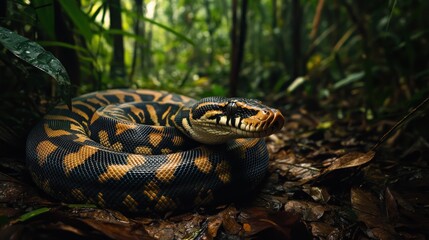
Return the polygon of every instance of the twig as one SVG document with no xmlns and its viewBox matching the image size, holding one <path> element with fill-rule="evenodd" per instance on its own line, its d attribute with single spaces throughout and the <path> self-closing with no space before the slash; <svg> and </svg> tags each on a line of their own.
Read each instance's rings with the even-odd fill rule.
<svg viewBox="0 0 429 240">
<path fill-rule="evenodd" d="M 415 113 L 426 105 L 429 101 L 429 97 L 428 97 L 423 101 L 418 105 L 418 106 L 413 109 L 404 117 L 399 121 L 387 132 L 381 137 L 377 143 L 373 146 L 371 150 L 374 151 L 376 151 L 379 147 L 389 136 L 393 134 L 393 133 L 397 128 L 401 126 L 408 120 L 410 120 L 413 115 L 415 115 Z"/>
</svg>

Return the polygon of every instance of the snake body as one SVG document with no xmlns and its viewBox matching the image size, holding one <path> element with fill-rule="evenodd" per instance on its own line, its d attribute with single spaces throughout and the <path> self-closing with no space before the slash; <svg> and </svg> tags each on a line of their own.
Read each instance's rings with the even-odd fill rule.
<svg viewBox="0 0 429 240">
<path fill-rule="evenodd" d="M 43 118 L 28 135 L 26 152 L 28 168 L 35 183 L 45 192 L 61 201 L 75 203 L 94 203 L 102 207 L 134 212 L 162 212 L 180 209 L 186 209 L 217 204 L 231 200 L 250 191 L 264 178 L 268 165 L 268 153 L 263 137 L 279 130 L 284 122 L 283 116 L 276 110 L 262 105 L 259 101 L 246 99 L 213 97 L 197 101 L 186 96 L 160 91 L 127 89 L 102 91 L 86 94 L 73 99 L 71 111 L 65 104 L 58 105 Z"/>
</svg>

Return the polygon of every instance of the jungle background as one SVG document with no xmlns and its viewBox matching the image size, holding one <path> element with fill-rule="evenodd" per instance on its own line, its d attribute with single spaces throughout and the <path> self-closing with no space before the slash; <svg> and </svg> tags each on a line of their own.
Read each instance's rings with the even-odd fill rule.
<svg viewBox="0 0 429 240">
<path fill-rule="evenodd" d="M 427 18 L 429 2 L 424 0 L 401 1 L 301 0 L 217 0 L 171 0 L 167 1 L 119 0 L 2 0 L 0 4 L 0 25 L 4 37 L 8 29 L 40 45 L 53 55 L 26 55 L 24 51 L 37 49 L 33 44 L 0 38 L 0 118 L 1 168 L 0 212 L 2 228 L 0 236 L 17 239 L 50 239 L 54 233 L 73 239 L 141 239 L 149 238 L 172 239 L 229 239 L 275 237 L 286 239 L 296 237 L 342 239 L 394 238 L 423 239 L 429 236 L 427 153 L 429 148 L 425 98 L 429 90 L 429 22 Z M 288 121 L 282 132 L 267 139 L 272 161 L 263 203 L 256 203 L 250 207 L 227 206 L 217 213 L 193 213 L 172 219 L 130 218 L 121 214 L 86 208 L 67 208 L 40 194 L 32 184 L 25 169 L 25 142 L 28 131 L 55 104 L 83 93 L 112 88 L 145 88 L 165 90 L 200 98 L 207 96 L 235 96 L 257 98 L 282 110 Z M 422 102 L 420 108 L 378 146 L 379 139 L 401 119 Z M 56 65 L 49 66 L 56 57 L 65 68 L 66 74 Z"/>
</svg>

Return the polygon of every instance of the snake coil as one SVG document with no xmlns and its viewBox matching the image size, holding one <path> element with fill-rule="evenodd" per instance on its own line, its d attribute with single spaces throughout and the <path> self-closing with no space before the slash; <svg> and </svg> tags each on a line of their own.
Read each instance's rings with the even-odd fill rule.
<svg viewBox="0 0 429 240">
<path fill-rule="evenodd" d="M 246 99 L 213 97 L 197 101 L 185 96 L 159 91 L 126 89 L 128 90 L 111 90 L 89 93 L 73 99 L 71 111 L 66 105 L 58 105 L 43 118 L 28 135 L 26 152 L 28 168 L 35 183 L 48 194 L 62 201 L 76 203 L 94 203 L 102 207 L 134 212 L 162 212 L 180 209 L 186 209 L 217 204 L 231 200 L 250 191 L 264 178 L 268 165 L 268 153 L 263 137 L 279 130 L 283 125 L 284 119 L 279 111 L 262 105 L 259 101 Z"/>
</svg>

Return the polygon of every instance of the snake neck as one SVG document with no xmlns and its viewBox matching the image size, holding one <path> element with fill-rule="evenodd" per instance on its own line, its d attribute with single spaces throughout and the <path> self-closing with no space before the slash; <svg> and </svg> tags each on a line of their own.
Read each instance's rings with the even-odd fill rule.
<svg viewBox="0 0 429 240">
<path fill-rule="evenodd" d="M 213 145 L 216 144 L 221 144 L 238 137 L 227 133 L 229 132 L 224 132 L 213 129 L 213 131 L 209 130 L 203 126 L 200 125 L 196 122 L 192 120 L 192 108 L 187 107 L 183 106 L 174 116 L 172 116 L 171 122 L 173 122 L 176 128 L 180 130 L 184 134 L 190 138 L 200 143 Z"/>
<path fill-rule="evenodd" d="M 192 125 L 190 119 L 190 109 L 186 107 L 182 107 L 176 114 L 171 117 L 171 121 L 177 129 L 179 129 L 182 133 L 195 140 L 192 134 Z"/>
</svg>

